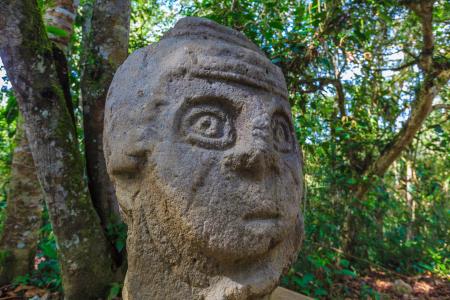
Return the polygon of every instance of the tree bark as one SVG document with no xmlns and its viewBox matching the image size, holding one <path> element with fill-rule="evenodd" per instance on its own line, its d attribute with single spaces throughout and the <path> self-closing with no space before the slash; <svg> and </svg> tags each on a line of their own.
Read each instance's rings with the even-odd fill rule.
<svg viewBox="0 0 450 300">
<path fill-rule="evenodd" d="M 90 193 L 95 207 L 100 217 L 103 227 L 120 219 L 118 204 L 115 195 L 115 191 L 107 173 L 103 150 L 103 133 L 104 109 L 107 92 L 115 71 L 125 59 L 128 53 L 128 43 L 130 16 L 130 0 L 97 0 L 86 5 L 84 9 L 85 22 L 83 30 L 83 46 L 81 84 L 81 95 L 83 107 L 83 114 L 85 150 Z"/>
<path fill-rule="evenodd" d="M 67 54 L 71 37 L 73 33 L 73 27 L 75 19 L 75 8 L 74 4 L 72 0 L 54 0 L 51 4 L 52 6 L 46 10 L 45 17 L 45 23 L 49 26 L 62 30 L 66 33 L 58 35 L 49 33 L 49 39 L 59 46 L 64 53 Z"/>
<path fill-rule="evenodd" d="M 84 168 L 76 139 L 74 125 L 67 107 L 63 89 L 56 70 L 53 48 L 45 32 L 43 22 L 35 0 L 7 0 L 0 3 L 0 52 L 7 74 L 16 93 L 20 110 L 25 120 L 25 128 L 40 182 L 43 188 L 52 226 L 57 240 L 59 260 L 61 265 L 63 286 L 66 299 L 95 299 L 104 295 L 112 277 L 111 267 L 112 263 L 107 240 L 104 235 L 97 215 L 93 207 L 84 177 Z"/>
<path fill-rule="evenodd" d="M 69 45 L 71 37 L 73 33 L 73 26 L 75 19 L 75 6 L 72 0 L 58 0 L 51 2 L 52 6 L 46 10 L 44 18 L 46 22 L 46 25 L 66 32 L 66 36 L 60 36 L 49 33 L 49 39 L 53 44 L 53 53 L 56 70 L 64 95 L 67 107 L 74 124 L 76 124 L 76 122 L 70 89 L 69 70 L 67 60 L 67 56 L 69 53 Z M 77 135 L 75 131 L 73 135 Z"/>
<path fill-rule="evenodd" d="M 407 156 L 406 161 L 406 168 L 405 189 L 406 203 L 408 207 L 409 219 L 406 230 L 406 241 L 411 241 L 415 235 L 414 231 L 415 219 L 415 213 L 416 203 L 414 197 L 412 193 L 414 184 L 415 171 L 413 167 L 413 162 Z"/>
<path fill-rule="evenodd" d="M 12 169 L 7 202 L 6 219 L 0 244 L 0 249 L 3 258 L 0 267 L 0 284 L 10 283 L 15 277 L 29 274 L 33 269 L 41 222 L 42 205 L 44 201 L 43 193 L 37 177 L 33 159 L 24 128 L 23 119 L 19 117 L 15 137 L 16 145 L 13 156 Z M 57 72 L 65 94 L 66 101 L 70 104 L 69 109 L 72 118 L 75 123 L 69 87 L 68 70 L 65 54 L 67 54 L 69 42 L 72 34 L 75 15 L 74 7 L 71 0 L 57 0 L 52 7 L 46 10 L 45 17 L 47 24 L 64 30 L 67 34 L 62 37 L 51 34 L 51 40 L 57 44 L 61 51 L 55 51 L 55 57 Z"/>
<path fill-rule="evenodd" d="M 16 141 L 11 168 L 11 180 L 9 186 L 7 198 L 6 220 L 4 225 L 3 232 L 0 242 L 1 255 L 0 272 L 0 286 L 9 283 L 16 277 L 24 275 L 32 271 L 41 222 L 42 206 L 44 199 L 43 193 L 38 181 L 32 156 L 24 130 L 23 123 L 19 121 L 17 127 L 15 139 Z"/>
</svg>

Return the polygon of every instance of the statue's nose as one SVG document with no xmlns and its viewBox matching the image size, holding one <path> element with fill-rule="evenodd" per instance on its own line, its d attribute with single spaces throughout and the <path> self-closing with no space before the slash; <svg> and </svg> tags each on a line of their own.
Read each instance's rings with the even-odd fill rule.
<svg viewBox="0 0 450 300">
<path fill-rule="evenodd" d="M 256 179 L 264 175 L 267 171 L 272 170 L 279 172 L 278 161 L 277 155 L 272 150 L 262 147 L 253 145 L 251 146 L 238 148 L 231 152 L 225 155 L 223 161 L 223 165 L 227 168 L 233 171 L 241 173 L 244 175 L 255 176 Z"/>
<path fill-rule="evenodd" d="M 268 114 L 265 113 L 256 117 L 252 121 L 252 129 L 250 133 L 240 141 L 240 143 L 228 153 L 224 156 L 223 165 L 229 169 L 247 175 L 260 177 L 265 174 L 268 170 L 272 169 L 279 172 L 279 159 L 273 148 L 270 130 L 270 118 Z"/>
</svg>

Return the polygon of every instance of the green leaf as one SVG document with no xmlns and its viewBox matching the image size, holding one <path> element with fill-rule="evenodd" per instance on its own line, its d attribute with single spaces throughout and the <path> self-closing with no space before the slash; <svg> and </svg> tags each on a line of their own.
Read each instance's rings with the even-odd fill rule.
<svg viewBox="0 0 450 300">
<path fill-rule="evenodd" d="M 439 125 L 435 125 L 434 128 L 435 132 L 439 134 L 442 134 L 444 132 L 441 125 L 437 124 Z"/>
<path fill-rule="evenodd" d="M 47 33 L 49 33 L 55 36 L 60 37 L 67 37 L 68 35 L 68 33 L 64 30 L 60 28 L 53 26 L 50 25 L 46 26 Z"/>
<path fill-rule="evenodd" d="M 107 300 L 111 300 L 119 296 L 122 288 L 122 284 L 115 282 L 111 284 L 111 287 L 108 294 L 107 299 Z"/>
<path fill-rule="evenodd" d="M 343 270 L 339 270 L 337 273 L 341 275 L 353 277 L 356 277 L 356 273 L 348 269 L 341 269 Z"/>
<path fill-rule="evenodd" d="M 275 64 L 279 63 L 283 60 L 280 58 L 274 58 L 273 60 L 272 58 L 272 63 Z"/>
<path fill-rule="evenodd" d="M 292 279 L 293 282 L 298 286 L 302 287 L 302 288 L 304 287 L 302 278 L 301 278 L 297 276 L 293 276 Z"/>
<path fill-rule="evenodd" d="M 349 185 L 353 185 L 357 183 L 357 180 L 354 178 L 349 178 L 348 180 L 347 178 L 347 182 Z"/>
<path fill-rule="evenodd" d="M 315 296 L 326 296 L 328 293 L 325 289 L 321 288 L 319 288 L 315 290 L 314 293 Z"/>
<path fill-rule="evenodd" d="M 125 242 L 122 240 L 120 239 L 116 241 L 115 244 L 116 249 L 120 252 L 122 251 L 125 245 Z"/>
<path fill-rule="evenodd" d="M 310 282 L 312 282 L 315 278 L 313 274 L 309 273 L 301 277 L 297 276 L 293 276 L 292 281 L 298 286 L 302 288 L 306 288 Z"/>
<path fill-rule="evenodd" d="M 349 264 L 349 261 L 345 259 L 341 259 L 340 262 L 340 266 L 345 267 L 343 268 L 348 268 Z"/>
<path fill-rule="evenodd" d="M 22 284 L 24 285 L 29 284 L 30 279 L 30 275 L 29 274 L 25 274 L 27 275 L 19 276 L 15 277 L 13 280 L 13 284 L 18 285 L 18 284 Z"/>
<path fill-rule="evenodd" d="M 313 274 L 309 273 L 307 273 L 307 274 L 303 276 L 302 280 L 304 283 L 306 285 L 312 281 L 314 280 L 315 276 Z"/>
<path fill-rule="evenodd" d="M 57 252 L 53 243 L 49 242 L 45 243 L 42 243 L 40 246 L 41 249 L 44 255 L 52 259 L 56 259 L 57 257 Z"/>
</svg>

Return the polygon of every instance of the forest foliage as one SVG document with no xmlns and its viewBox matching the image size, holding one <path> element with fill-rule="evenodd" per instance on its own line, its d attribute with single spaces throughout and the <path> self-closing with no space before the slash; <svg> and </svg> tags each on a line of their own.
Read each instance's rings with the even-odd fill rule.
<svg viewBox="0 0 450 300">
<path fill-rule="evenodd" d="M 314 0 L 310 1 L 274 0 L 195 0 L 161 1 L 132 0 L 129 52 L 154 42 L 182 16 L 199 16 L 208 18 L 241 31 L 262 48 L 269 58 L 283 70 L 287 81 L 298 140 L 303 150 L 305 165 L 306 191 L 302 206 L 305 216 L 306 239 L 297 261 L 282 281 L 284 286 L 315 297 L 331 297 L 348 293 L 342 279 L 364 275 L 371 270 L 404 274 L 430 273 L 448 278 L 450 271 L 450 189 L 450 124 L 449 120 L 450 89 L 445 79 L 432 103 L 432 108 L 420 128 L 385 172 L 372 172 L 374 163 L 387 152 L 401 134 L 417 103 L 418 96 L 430 77 L 425 63 L 427 43 L 423 17 L 413 1 L 349 1 Z M 2 73 L 4 82 L 1 88 L 0 123 L 0 220 L 3 219 L 18 109 L 8 78 Z M 38 267 L 37 273 L 16 281 L 60 288 L 56 250 L 49 220 L 43 224 L 39 255 L 46 258 Z M 450 52 L 450 2 L 439 0 L 432 5 L 433 62 L 449 68 Z M 81 37 L 83 16 L 80 8 L 71 42 L 70 69 L 71 90 L 77 119 L 80 144 L 83 148 L 82 114 L 79 96 Z M 120 253 L 124 249 L 125 229 L 119 224 L 108 228 Z M 47 32 L 57 35 L 66 34 L 47 26 Z M 49 5 L 48 1 L 41 1 L 41 6 Z M 118 293 L 117 283 L 111 291 Z M 375 292 L 367 288 L 367 296 Z"/>
</svg>

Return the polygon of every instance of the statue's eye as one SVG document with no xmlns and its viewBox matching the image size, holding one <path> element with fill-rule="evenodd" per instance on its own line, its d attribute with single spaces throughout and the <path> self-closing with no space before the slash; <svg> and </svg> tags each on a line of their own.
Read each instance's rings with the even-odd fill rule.
<svg viewBox="0 0 450 300">
<path fill-rule="evenodd" d="M 224 120 L 221 116 L 213 114 L 204 114 L 206 115 L 201 115 L 193 119 L 193 123 L 191 126 L 192 132 L 205 137 L 210 138 L 219 138 L 223 136 L 223 131 L 226 120 Z"/>
<path fill-rule="evenodd" d="M 290 124 L 286 117 L 281 114 L 274 114 L 272 121 L 272 132 L 273 136 L 274 148 L 278 151 L 286 153 L 292 151 L 294 146 L 294 141 Z"/>
<path fill-rule="evenodd" d="M 214 149 L 225 149 L 233 143 L 235 139 L 235 132 L 233 126 L 233 119 L 229 112 L 218 105 L 199 104 L 191 107 L 186 110 L 182 117 L 181 124 L 181 133 L 189 143 L 202 147 Z"/>
</svg>

